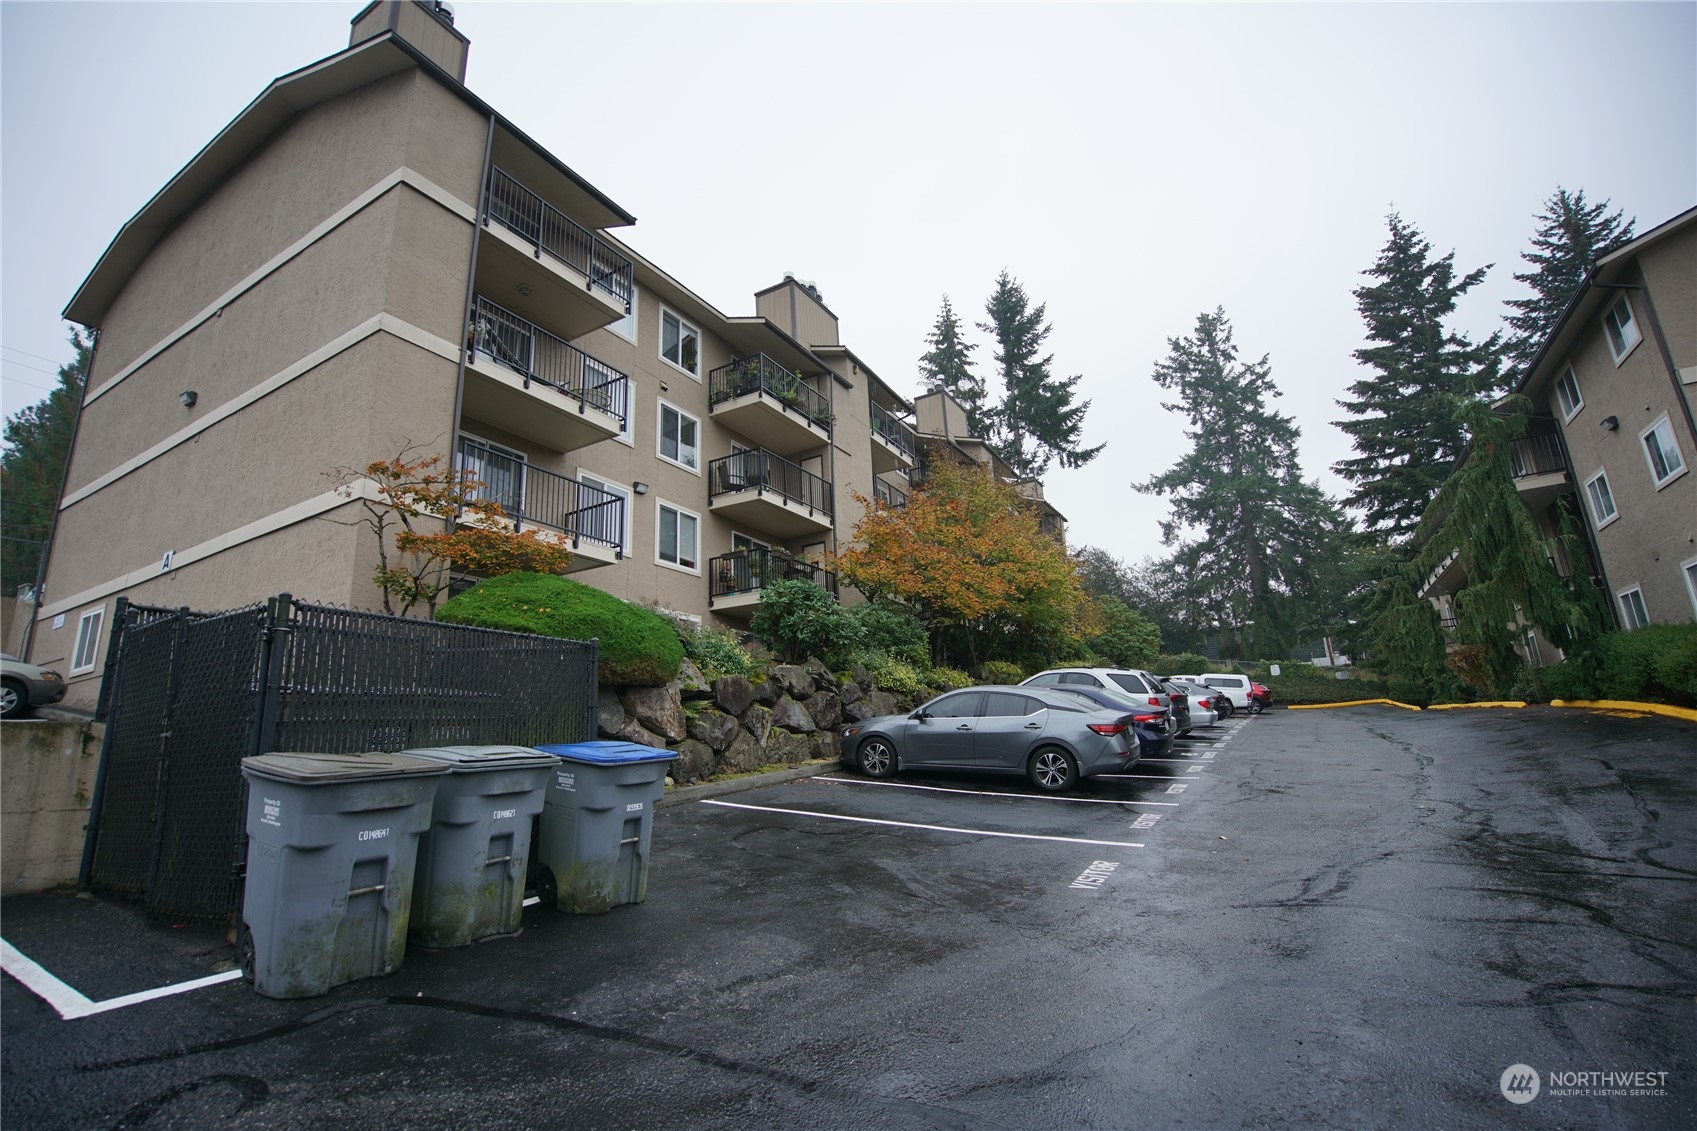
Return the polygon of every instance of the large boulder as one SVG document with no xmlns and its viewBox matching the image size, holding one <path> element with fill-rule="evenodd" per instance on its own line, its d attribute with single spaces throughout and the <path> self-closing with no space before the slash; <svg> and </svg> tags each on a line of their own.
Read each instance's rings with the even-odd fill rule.
<svg viewBox="0 0 1697 1131">
<path fill-rule="evenodd" d="M 665 749 L 667 744 L 665 739 L 647 730 L 638 722 L 634 719 L 628 719 L 625 724 L 612 737 L 633 743 Z"/>
<path fill-rule="evenodd" d="M 755 686 L 754 693 L 755 702 L 767 706 L 773 706 L 784 694 L 783 685 L 769 677 Z"/>
<path fill-rule="evenodd" d="M 716 710 L 709 709 L 700 711 L 688 719 L 687 728 L 690 739 L 702 742 L 715 752 L 722 752 L 729 746 L 739 729 L 739 723 L 735 717 Z"/>
<path fill-rule="evenodd" d="M 711 774 L 715 763 L 715 751 L 705 743 L 694 739 L 686 739 L 676 750 L 677 756 L 669 772 L 675 781 L 686 783 L 696 781 Z"/>
<path fill-rule="evenodd" d="M 616 692 L 608 689 L 601 689 L 597 696 L 597 724 L 598 732 L 601 737 L 615 737 L 625 724 L 627 713 Z"/>
<path fill-rule="evenodd" d="M 840 732 L 833 730 L 822 730 L 814 736 L 817 752 L 814 757 L 833 759 L 840 758 L 842 747 Z"/>
<path fill-rule="evenodd" d="M 901 709 L 900 704 L 896 696 L 889 692 L 880 690 L 873 690 L 867 695 L 866 700 L 872 711 L 869 717 L 899 713 Z"/>
<path fill-rule="evenodd" d="M 805 705 L 810 716 L 817 727 L 823 730 L 830 730 L 840 725 L 842 718 L 842 704 L 837 695 L 829 691 L 819 691 L 806 701 Z"/>
<path fill-rule="evenodd" d="M 804 666 L 781 664 L 772 666 L 769 672 L 769 679 L 777 684 L 786 695 L 796 698 L 804 698 L 813 692 L 813 678 L 811 672 Z"/>
<path fill-rule="evenodd" d="M 681 660 L 677 682 L 680 686 L 682 698 L 690 700 L 709 698 L 714 694 L 712 687 L 698 667 L 689 658 Z"/>
<path fill-rule="evenodd" d="M 747 678 L 737 675 L 721 676 L 713 682 L 714 699 L 723 710 L 733 716 L 741 716 L 755 700 L 755 688 Z"/>
<path fill-rule="evenodd" d="M 845 706 L 843 710 L 846 720 L 856 722 L 862 722 L 879 714 L 866 699 L 863 698 Z"/>
<path fill-rule="evenodd" d="M 742 731 L 736 737 L 730 746 L 721 756 L 720 762 L 727 772 L 745 772 L 755 770 L 767 763 L 766 747 L 746 731 Z"/>
<path fill-rule="evenodd" d="M 741 724 L 757 742 L 763 745 L 766 741 L 773 722 L 773 710 L 757 704 L 749 707 L 742 717 Z"/>
<path fill-rule="evenodd" d="M 860 685 L 851 678 L 840 681 L 838 688 L 838 693 L 841 703 L 846 706 L 863 698 L 864 692 Z"/>
<path fill-rule="evenodd" d="M 813 738 L 809 734 L 793 733 L 774 727 L 766 747 L 767 763 L 797 764 L 812 759 L 815 746 Z"/>
<path fill-rule="evenodd" d="M 622 689 L 620 699 L 626 710 L 641 725 L 673 742 L 679 741 L 688 736 L 678 683 L 673 683 L 663 687 L 639 687 Z"/>
<path fill-rule="evenodd" d="M 786 696 L 779 701 L 773 709 L 772 718 L 773 726 L 800 733 L 809 734 L 815 731 L 817 727 L 807 710 L 802 704 Z"/>
</svg>

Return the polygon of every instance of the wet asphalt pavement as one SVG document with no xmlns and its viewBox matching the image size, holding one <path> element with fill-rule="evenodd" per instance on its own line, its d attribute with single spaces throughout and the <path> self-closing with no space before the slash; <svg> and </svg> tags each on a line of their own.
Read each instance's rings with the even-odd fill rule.
<svg viewBox="0 0 1697 1131">
<path fill-rule="evenodd" d="M 590 918 L 527 909 L 523 935 L 449 952 L 410 951 L 403 971 L 298 1003 L 263 1000 L 237 981 L 67 1022 L 10 976 L 0 998 L 0 1120 L 6 1128 L 301 1128 L 348 1124 L 418 1127 L 809 1128 L 1426 1127 L 1694 1127 L 1697 1115 L 1697 724 L 1559 710 L 1425 712 L 1357 708 L 1240 718 L 1123 778 L 1089 779 L 1071 801 L 1041 798 L 1015 779 L 906 775 L 885 786 L 841 772 L 659 810 L 648 902 Z M 5 940 L 95 1001 L 205 975 L 232 958 L 220 931 L 145 921 L 121 905 L 49 894 L 0 904 Z M 1564 1073 L 1665 1072 L 1644 1094 L 1597 1095 L 1555 1085 Z M 1522 1106 L 1506 1101 L 1498 1081 L 1516 1063 L 1538 1071 L 1542 1093 Z"/>
</svg>

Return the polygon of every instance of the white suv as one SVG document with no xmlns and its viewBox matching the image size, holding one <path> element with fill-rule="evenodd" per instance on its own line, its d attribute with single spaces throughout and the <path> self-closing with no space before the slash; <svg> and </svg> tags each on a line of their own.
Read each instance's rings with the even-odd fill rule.
<svg viewBox="0 0 1697 1131">
<path fill-rule="evenodd" d="M 1251 705 L 1250 700 L 1251 681 L 1248 676 L 1230 673 L 1204 673 L 1200 675 L 1176 675 L 1169 678 L 1203 685 L 1218 690 L 1225 698 L 1233 710 L 1249 710 Z"/>
<path fill-rule="evenodd" d="M 1154 674 L 1137 669 L 1080 668 L 1048 669 L 1027 679 L 1021 685 L 1032 686 L 1085 686 L 1126 693 L 1138 699 L 1146 699 L 1149 706 L 1171 712 L 1171 696 Z"/>
</svg>

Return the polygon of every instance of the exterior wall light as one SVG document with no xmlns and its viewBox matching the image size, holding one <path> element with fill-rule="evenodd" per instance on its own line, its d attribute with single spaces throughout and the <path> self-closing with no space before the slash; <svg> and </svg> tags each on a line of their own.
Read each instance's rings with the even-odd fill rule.
<svg viewBox="0 0 1697 1131">
<path fill-rule="evenodd" d="M 634 492 L 639 495 L 645 495 L 649 490 L 649 485 L 644 482 L 638 481 L 632 484 Z"/>
<path fill-rule="evenodd" d="M 192 408 L 196 405 L 198 398 L 196 391 L 192 390 L 185 390 L 179 394 L 179 402 L 186 408 Z"/>
<path fill-rule="evenodd" d="M 1601 427 L 1608 431 L 1612 432 L 1618 430 L 1619 422 L 1616 416 L 1611 415 L 1603 419 L 1600 423 Z"/>
</svg>

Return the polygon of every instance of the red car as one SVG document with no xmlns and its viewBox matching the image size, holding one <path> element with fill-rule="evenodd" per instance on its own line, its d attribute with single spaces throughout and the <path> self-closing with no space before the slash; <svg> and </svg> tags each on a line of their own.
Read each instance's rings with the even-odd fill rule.
<svg viewBox="0 0 1697 1131">
<path fill-rule="evenodd" d="M 1250 699 L 1248 711 L 1251 715 L 1260 714 L 1271 702 L 1271 693 L 1268 687 L 1258 682 L 1251 680 L 1249 694 Z"/>
</svg>

